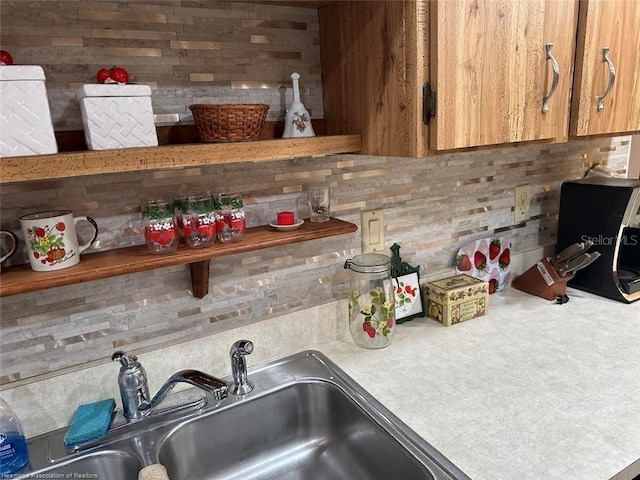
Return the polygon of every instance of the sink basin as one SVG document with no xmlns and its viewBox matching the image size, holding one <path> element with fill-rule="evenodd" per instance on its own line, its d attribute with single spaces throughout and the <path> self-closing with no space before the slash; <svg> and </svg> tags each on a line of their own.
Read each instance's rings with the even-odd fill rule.
<svg viewBox="0 0 640 480">
<path fill-rule="evenodd" d="M 294 384 L 210 416 L 193 420 L 178 428 L 165 438 L 159 452 L 159 461 L 167 468 L 170 478 L 198 480 L 221 479 L 235 480 L 264 479 L 336 479 L 365 480 L 399 478 L 406 480 L 430 480 L 435 478 L 426 466 L 335 385 L 317 381 Z"/>
<path fill-rule="evenodd" d="M 39 470 L 35 473 L 31 474 L 25 474 L 25 477 L 20 476 L 20 478 L 85 478 L 108 479 L 137 479 L 138 473 L 142 466 L 137 457 L 127 452 L 111 450 L 105 450 L 101 451 L 89 453 L 74 459 L 67 460 L 50 467 Z"/>
<path fill-rule="evenodd" d="M 255 390 L 243 398 L 236 397 L 213 413 L 189 419 L 168 432 L 159 444 L 158 461 L 166 466 L 171 480 L 268 480 L 272 479 L 289 480 L 341 479 L 358 480 L 394 479 L 415 480 L 469 479 L 465 475 L 396 417 L 320 352 L 308 351 L 249 371 L 249 377 L 256 385 Z"/>
<path fill-rule="evenodd" d="M 313 351 L 305 351 L 249 370 L 249 378 L 256 388 L 244 396 L 229 395 L 225 400 L 213 401 L 200 409 L 172 410 L 154 414 L 139 421 L 114 428 L 98 443 L 81 446 L 80 451 L 68 452 L 62 447 L 63 429 L 29 440 L 31 466 L 28 478 L 62 478 L 70 474 L 91 474 L 91 478 L 135 480 L 141 467 L 156 463 L 164 464 L 171 480 L 308 480 L 323 479 L 374 480 L 378 479 L 427 480 L 471 480 L 466 475 L 376 400 L 323 354 Z M 191 396 L 202 391 L 191 388 L 169 396 Z"/>
</svg>

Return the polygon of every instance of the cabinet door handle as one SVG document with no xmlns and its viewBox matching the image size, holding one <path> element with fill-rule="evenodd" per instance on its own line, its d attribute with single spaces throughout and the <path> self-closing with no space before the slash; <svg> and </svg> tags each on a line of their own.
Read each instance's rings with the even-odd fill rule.
<svg viewBox="0 0 640 480">
<path fill-rule="evenodd" d="M 558 64 L 556 60 L 551 51 L 554 44 L 550 42 L 546 44 L 546 49 L 547 59 L 551 61 L 553 72 L 553 78 L 551 87 L 548 94 L 544 97 L 543 101 L 542 112 L 546 114 L 549 110 L 549 103 L 557 88 L 560 73 Z"/>
<path fill-rule="evenodd" d="M 598 97 L 597 110 L 600 111 L 604 109 L 604 101 L 611 91 L 614 85 L 615 79 L 615 67 L 608 55 L 609 51 L 609 47 L 605 46 L 603 49 L 603 62 L 606 62 L 608 64 L 609 72 L 609 82 L 606 90 L 602 96 Z"/>
</svg>

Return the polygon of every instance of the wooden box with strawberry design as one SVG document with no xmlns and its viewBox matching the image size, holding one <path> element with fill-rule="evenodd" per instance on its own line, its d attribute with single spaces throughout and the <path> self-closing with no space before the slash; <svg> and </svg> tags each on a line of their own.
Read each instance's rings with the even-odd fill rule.
<svg viewBox="0 0 640 480">
<path fill-rule="evenodd" d="M 442 323 L 445 327 L 487 314 L 488 309 L 489 297 L 489 282 L 478 279 L 465 274 L 461 274 L 426 283 L 427 295 L 427 315 Z"/>
</svg>

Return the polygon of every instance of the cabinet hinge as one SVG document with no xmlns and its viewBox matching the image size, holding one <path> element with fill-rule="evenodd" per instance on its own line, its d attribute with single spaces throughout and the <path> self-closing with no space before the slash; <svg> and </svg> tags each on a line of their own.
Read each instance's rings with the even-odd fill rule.
<svg viewBox="0 0 640 480">
<path fill-rule="evenodd" d="M 436 92 L 432 90 L 430 85 L 427 81 L 423 87 L 423 121 L 425 125 L 428 125 L 432 117 L 435 117 L 436 111 Z"/>
</svg>

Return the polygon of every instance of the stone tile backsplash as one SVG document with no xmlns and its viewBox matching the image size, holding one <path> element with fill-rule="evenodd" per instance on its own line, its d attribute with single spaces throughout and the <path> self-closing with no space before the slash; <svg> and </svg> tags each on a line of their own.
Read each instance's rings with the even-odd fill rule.
<svg viewBox="0 0 640 480">
<path fill-rule="evenodd" d="M 277 210 L 291 209 L 308 218 L 302 202 L 305 185 L 322 181 L 332 186 L 332 215 L 359 225 L 361 210 L 384 209 L 386 245 L 401 244 L 403 260 L 421 266 L 422 278 L 435 277 L 451 269 L 457 249 L 469 241 L 496 233 L 512 238 L 515 255 L 555 244 L 559 189 L 563 180 L 579 178 L 593 163 L 604 163 L 617 172 L 624 172 L 628 161 L 630 136 L 550 145 L 532 145 L 440 155 L 418 159 L 345 155 L 199 167 L 180 170 L 139 172 L 1 185 L 0 192 L 1 226 L 21 236 L 18 217 L 36 211 L 63 208 L 95 218 L 101 230 L 93 251 L 143 244 L 140 204 L 147 199 L 203 190 L 240 193 L 244 198 L 249 226 L 271 223 Z M 282 118 L 291 96 L 290 73 L 300 72 L 303 101 L 314 118 L 323 118 L 317 10 L 313 9 L 214 0 L 112 1 L 66 0 L 62 1 L 2 0 L 0 42 L 20 64 L 38 64 L 44 66 L 56 130 L 82 128 L 75 94 L 82 83 L 93 83 L 97 69 L 117 64 L 129 69 L 133 81 L 151 85 L 154 112 L 177 114 L 189 121 L 188 104 L 199 102 L 269 102 L 271 119 Z M 188 266 L 178 266 L 3 298 L 0 304 L 0 385 L 15 386 L 58 373 L 106 362 L 114 350 L 150 351 L 284 314 L 311 309 L 347 296 L 348 272 L 343 269 L 345 259 L 360 252 L 360 233 L 356 233 L 216 259 L 211 263 L 210 293 L 203 300 L 191 297 Z M 516 225 L 513 220 L 514 188 L 523 183 L 532 184 L 532 220 Z M 6 263 L 27 261 L 23 250 Z"/>
<path fill-rule="evenodd" d="M 128 69 L 131 82 L 150 85 L 152 92 L 154 114 L 179 114 L 181 121 L 193 122 L 188 105 L 195 103 L 266 103 L 270 105 L 268 120 L 283 119 L 287 104 L 293 100 L 290 75 L 295 71 L 301 74 L 300 86 L 302 100 L 313 118 L 323 118 L 318 15 L 316 9 L 213 0 L 113 1 L 65 0 L 3 0 L 0 4 L 1 31 L 0 38 L 2 48 L 11 52 L 17 64 L 41 65 L 44 69 L 55 130 L 82 130 L 82 125 L 76 93 L 82 84 L 94 83 L 98 69 L 118 65 Z"/>
<path fill-rule="evenodd" d="M 143 243 L 140 205 L 145 199 L 201 190 L 237 192 L 244 197 L 249 226 L 271 223 L 278 209 L 295 209 L 301 217 L 308 217 L 302 202 L 305 184 L 324 181 L 332 186 L 332 215 L 359 225 L 361 210 L 384 209 L 386 246 L 399 242 L 404 260 L 420 266 L 425 278 L 451 269 L 457 249 L 469 241 L 496 233 L 512 238 L 515 254 L 554 244 L 561 181 L 580 177 L 592 163 L 623 164 L 629 153 L 629 136 L 554 145 L 513 147 L 416 159 L 346 155 L 201 167 L 193 169 L 116 174 L 3 185 L 0 194 L 2 225 L 20 235 L 18 217 L 26 213 L 54 208 L 70 208 L 75 214 L 95 217 L 101 229 L 95 251 Z M 0 304 L 1 340 L 0 350 L 1 382 L 5 384 L 107 359 L 114 350 L 146 351 L 347 297 L 348 272 L 343 269 L 345 259 L 360 252 L 360 235 L 356 233 L 215 259 L 211 264 L 210 293 L 203 300 L 191 297 L 188 266 L 171 267 L 4 298 Z M 524 182 L 532 184 L 532 219 L 522 224 L 513 224 L 514 187 Z M 19 252 L 14 261 L 25 261 L 24 252 Z"/>
</svg>

